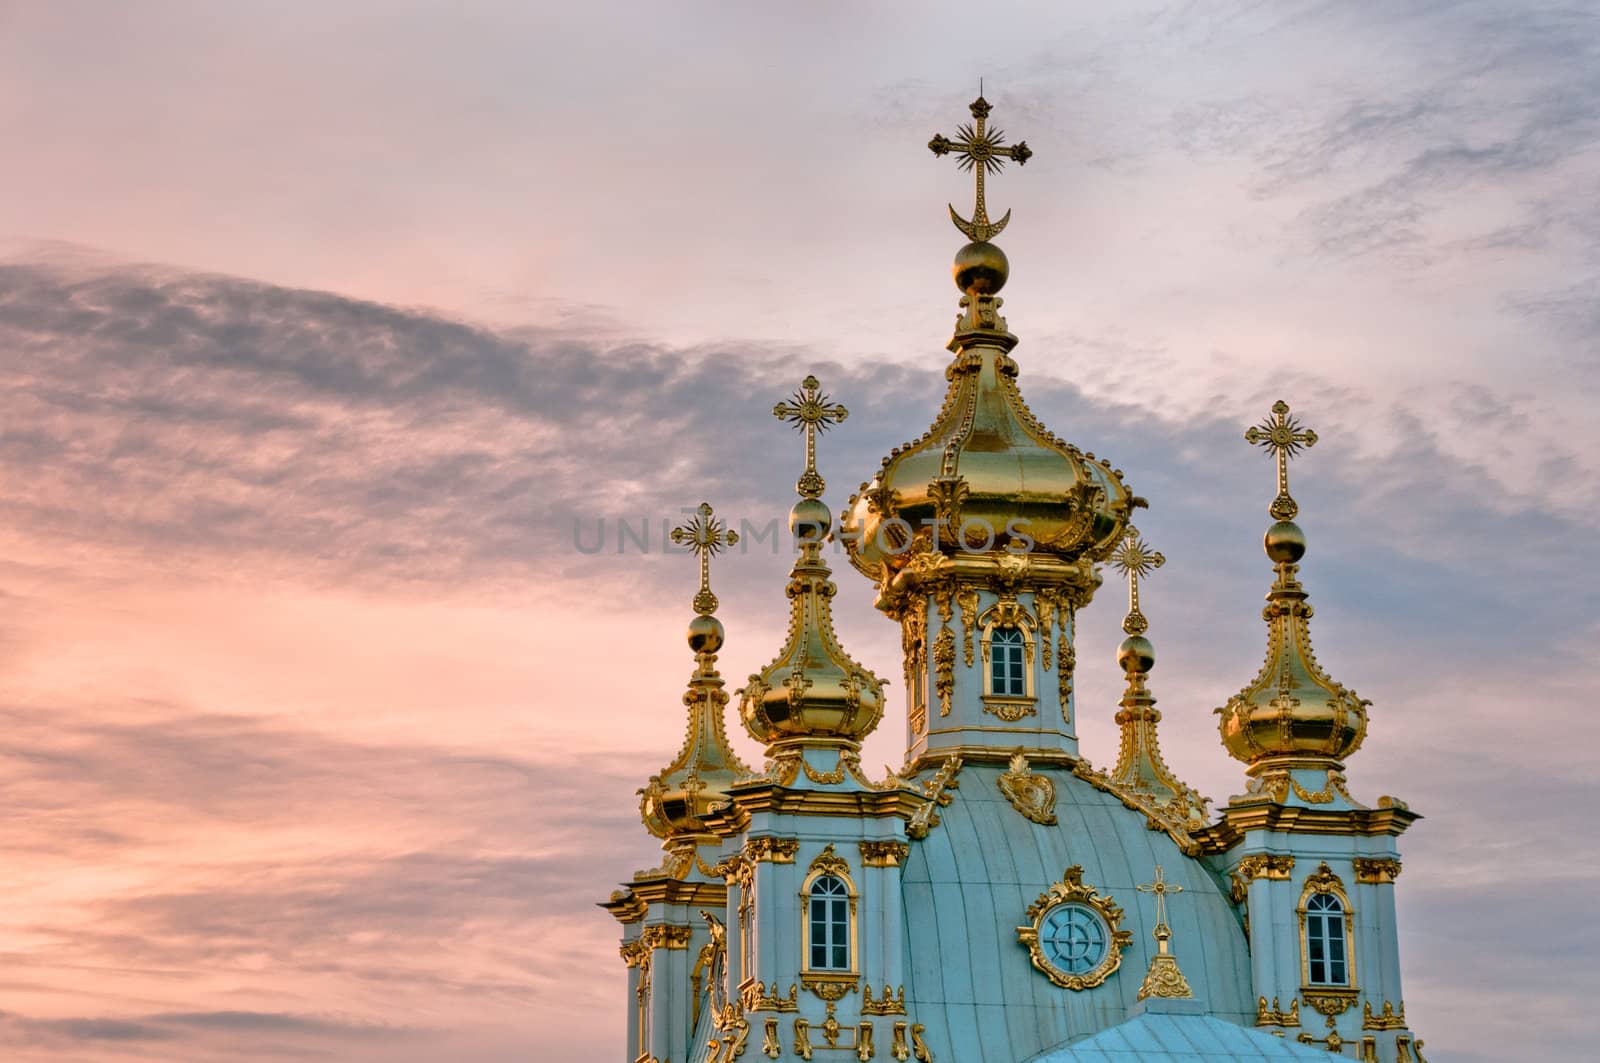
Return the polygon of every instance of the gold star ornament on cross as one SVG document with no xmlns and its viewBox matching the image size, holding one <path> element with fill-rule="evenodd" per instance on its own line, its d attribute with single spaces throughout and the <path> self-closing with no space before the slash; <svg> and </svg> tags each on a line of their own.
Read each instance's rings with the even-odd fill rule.
<svg viewBox="0 0 1600 1063">
<path fill-rule="evenodd" d="M 1109 558 L 1110 563 L 1127 577 L 1129 589 L 1129 611 L 1123 622 L 1123 629 L 1128 635 L 1135 636 L 1143 635 L 1149 628 L 1148 622 L 1140 610 L 1139 591 L 1139 580 L 1165 564 L 1164 554 L 1152 550 L 1135 527 L 1129 525 L 1115 552 Z"/>
<path fill-rule="evenodd" d="M 1269 514 L 1277 521 L 1292 521 L 1297 514 L 1299 508 L 1288 492 L 1287 462 L 1302 450 L 1314 446 L 1318 439 L 1316 432 L 1302 426 L 1301 422 L 1291 414 L 1286 402 L 1279 400 L 1273 404 L 1270 416 L 1257 425 L 1249 428 L 1245 434 L 1246 441 L 1275 453 L 1277 463 L 1278 493 L 1269 508 Z"/>
<path fill-rule="evenodd" d="M 829 396 L 820 391 L 819 381 L 809 374 L 789 401 L 779 403 L 772 408 L 774 416 L 793 425 L 805 435 L 806 467 L 795 487 L 802 498 L 814 499 L 820 497 L 826 485 L 824 479 L 817 473 L 815 465 L 815 438 L 817 433 L 845 420 L 849 413 L 844 406 L 831 402 Z"/>
<path fill-rule="evenodd" d="M 738 533 L 727 527 L 724 521 L 716 517 L 710 504 L 702 502 L 692 518 L 670 532 L 671 542 L 686 547 L 698 557 L 700 572 L 700 588 L 693 601 L 693 606 L 698 616 L 710 616 L 716 609 L 719 602 L 709 587 L 709 564 L 712 557 L 739 542 Z"/>
</svg>

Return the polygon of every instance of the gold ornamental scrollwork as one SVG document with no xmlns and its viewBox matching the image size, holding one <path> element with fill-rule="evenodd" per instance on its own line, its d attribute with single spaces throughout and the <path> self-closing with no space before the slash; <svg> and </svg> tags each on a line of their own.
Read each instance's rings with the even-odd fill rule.
<svg viewBox="0 0 1600 1063">
<path fill-rule="evenodd" d="M 939 632 L 935 638 L 933 648 L 933 660 L 935 667 L 935 688 L 940 703 L 939 716 L 944 717 L 951 713 L 954 682 L 955 642 L 954 636 L 948 626 L 942 624 Z"/>
<path fill-rule="evenodd" d="M 834 847 L 831 843 L 826 845 L 809 866 L 807 874 L 829 874 L 849 878 L 849 863 L 845 858 L 838 856 L 835 852 Z"/>
<path fill-rule="evenodd" d="M 865 841 L 859 843 L 864 867 L 897 867 L 902 865 L 909 853 L 909 843 L 893 840 Z"/>
<path fill-rule="evenodd" d="M 637 940 L 646 950 L 666 949 L 671 950 L 686 950 L 691 937 L 691 928 L 687 926 L 660 925 L 644 926 Z"/>
<path fill-rule="evenodd" d="M 1287 854 L 1255 854 L 1242 857 L 1237 868 L 1237 874 L 1247 882 L 1259 878 L 1284 881 L 1289 880 L 1295 864 L 1295 857 Z"/>
<path fill-rule="evenodd" d="M 924 794 L 929 800 L 913 814 L 906 827 L 907 836 L 917 841 L 926 838 L 931 829 L 941 822 L 936 809 L 949 805 L 954 798 L 947 790 L 959 788 L 959 783 L 956 777 L 964 760 L 958 755 L 953 755 L 942 763 L 933 778 L 923 784 Z"/>
<path fill-rule="evenodd" d="M 997 787 L 1015 809 L 1030 821 L 1047 826 L 1057 824 L 1057 818 L 1054 812 L 1056 793 L 1054 782 L 1045 776 L 1031 772 L 1025 755 L 1020 750 L 1010 759 L 1009 770 L 998 777 Z"/>
<path fill-rule="evenodd" d="M 1402 867 L 1399 859 L 1389 858 L 1375 858 L 1355 857 L 1352 862 L 1357 884 L 1380 884 L 1393 883 L 1400 874 Z"/>
<path fill-rule="evenodd" d="M 779 1020 L 774 1017 L 767 1017 L 764 1022 L 764 1030 L 762 1051 L 764 1055 L 771 1059 L 779 1059 L 782 1053 L 781 1042 L 779 1036 Z"/>
<path fill-rule="evenodd" d="M 1338 1054 L 1342 1052 L 1342 1048 L 1346 1043 L 1335 1030 L 1331 1030 L 1325 1039 L 1314 1038 L 1308 1033 L 1301 1033 L 1296 1039 L 1298 1043 L 1309 1045 L 1320 1045 L 1325 1046 L 1328 1052 Z"/>
<path fill-rule="evenodd" d="M 1256 1018 L 1256 1027 L 1296 1028 L 1300 1026 L 1298 1000 L 1291 1000 L 1291 1006 L 1287 1011 L 1280 1009 L 1279 997 L 1274 997 L 1269 1008 L 1266 996 L 1259 996 Z"/>
<path fill-rule="evenodd" d="M 1354 1005 L 1358 995 L 1357 991 L 1352 989 L 1320 988 L 1315 990 L 1303 989 L 1301 995 L 1304 1002 L 1310 1007 L 1325 1017 L 1327 1029 L 1334 1030 L 1336 1018 Z"/>
<path fill-rule="evenodd" d="M 744 856 L 752 862 L 794 863 L 800 844 L 798 839 L 766 836 L 757 836 L 748 839 L 744 848 Z"/>
<path fill-rule="evenodd" d="M 746 1012 L 763 1012 L 792 1013 L 798 1011 L 798 984 L 792 983 L 788 995 L 784 997 L 777 996 L 778 988 L 776 980 L 769 991 L 764 982 L 752 979 L 742 984 L 740 990 L 740 1004 Z"/>
<path fill-rule="evenodd" d="M 860 1010 L 863 1015 L 874 1015 L 881 1016 L 906 1014 L 904 985 L 900 986 L 897 995 L 888 985 L 884 985 L 881 997 L 875 1001 L 870 984 L 863 987 L 863 998 Z"/>
<path fill-rule="evenodd" d="M 1033 698 L 1014 699 L 985 695 L 982 699 L 984 711 L 993 715 L 1006 723 L 1014 723 L 1037 713 Z"/>
<path fill-rule="evenodd" d="M 976 589 L 968 587 L 958 591 L 955 596 L 960 615 L 963 633 L 963 657 L 966 668 L 974 665 L 974 639 L 979 603 L 979 597 Z"/>
<path fill-rule="evenodd" d="M 1398 1008 L 1391 1002 L 1385 1000 L 1381 1013 L 1375 1013 L 1370 1002 L 1364 1003 L 1362 1030 L 1381 1031 L 1404 1029 L 1407 1025 L 1403 1000 Z"/>
<path fill-rule="evenodd" d="M 1124 912 L 1110 897 L 1100 895 L 1097 890 L 1083 883 L 1081 865 L 1074 865 L 1066 869 L 1061 880 L 1052 884 L 1024 913 L 1033 922 L 1016 928 L 1019 943 L 1027 947 L 1034 966 L 1059 987 L 1079 991 L 1101 985 L 1119 968 L 1123 951 L 1132 941 L 1132 931 L 1119 929 Z M 1093 970 L 1082 974 L 1072 974 L 1056 968 L 1046 956 L 1039 940 L 1039 930 L 1046 915 L 1061 904 L 1080 904 L 1092 908 L 1104 921 L 1109 932 L 1105 956 Z"/>
<path fill-rule="evenodd" d="M 845 757 L 841 755 L 834 770 L 827 772 L 822 772 L 811 767 L 803 756 L 799 758 L 801 766 L 808 780 L 819 785 L 835 785 L 843 782 L 846 776 L 846 764 Z"/>
<path fill-rule="evenodd" d="M 1063 632 L 1058 639 L 1058 694 L 1060 709 L 1064 723 L 1071 725 L 1070 702 L 1073 691 L 1076 658 L 1075 649 Z"/>
</svg>

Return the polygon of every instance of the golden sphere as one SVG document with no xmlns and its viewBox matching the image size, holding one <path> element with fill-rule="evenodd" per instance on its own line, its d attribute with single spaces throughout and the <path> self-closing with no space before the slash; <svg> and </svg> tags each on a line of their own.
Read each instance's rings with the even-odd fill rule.
<svg viewBox="0 0 1600 1063">
<path fill-rule="evenodd" d="M 715 653 L 722 647 L 724 640 L 724 628 L 720 621 L 713 616 L 698 615 L 688 624 L 687 639 L 690 649 L 697 653 Z"/>
<path fill-rule="evenodd" d="M 1142 636 L 1135 635 L 1125 638 L 1119 646 L 1117 653 L 1117 663 L 1126 672 L 1148 672 L 1153 668 L 1154 660 L 1153 644 Z"/>
<path fill-rule="evenodd" d="M 823 541 L 831 528 L 831 513 L 827 505 L 819 499 L 811 498 L 802 498 L 791 509 L 789 523 L 791 533 L 797 545 Z"/>
<path fill-rule="evenodd" d="M 1307 541 L 1302 529 L 1293 522 L 1279 521 L 1270 527 L 1264 536 L 1264 548 L 1269 558 L 1275 563 L 1297 563 L 1306 552 Z"/>
<path fill-rule="evenodd" d="M 958 288 L 971 296 L 996 294 L 1006 283 L 1009 273 L 1009 265 L 1007 257 L 999 247 L 987 242 L 972 242 L 964 246 L 957 252 L 953 264 L 953 275 Z"/>
</svg>

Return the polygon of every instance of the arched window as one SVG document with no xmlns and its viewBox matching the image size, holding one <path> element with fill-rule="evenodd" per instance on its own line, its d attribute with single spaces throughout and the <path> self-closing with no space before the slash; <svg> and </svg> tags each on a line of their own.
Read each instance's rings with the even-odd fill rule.
<svg viewBox="0 0 1600 1063">
<path fill-rule="evenodd" d="M 1348 960 L 1346 953 L 1346 920 L 1344 907 L 1340 899 L 1332 893 L 1319 892 L 1309 895 L 1305 907 L 1305 940 L 1308 981 L 1313 986 L 1345 986 L 1349 985 Z"/>
<path fill-rule="evenodd" d="M 850 890 L 839 877 L 827 873 L 817 878 L 811 885 L 808 897 L 809 949 L 809 969 L 817 971 L 847 972 L 851 970 L 850 951 Z"/>
<path fill-rule="evenodd" d="M 1024 659 L 1024 639 L 1021 631 L 1013 626 L 994 629 L 990 639 L 990 694 L 1001 697 L 1026 697 L 1026 687 Z"/>
</svg>

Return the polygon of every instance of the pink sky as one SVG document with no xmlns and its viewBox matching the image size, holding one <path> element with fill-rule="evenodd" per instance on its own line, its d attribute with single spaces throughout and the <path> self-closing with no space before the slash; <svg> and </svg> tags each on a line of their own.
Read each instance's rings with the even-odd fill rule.
<svg viewBox="0 0 1600 1063">
<path fill-rule="evenodd" d="M 1210 715 L 1258 666 L 1269 468 L 1238 437 L 1281 394 L 1323 437 L 1296 468 L 1319 653 L 1334 675 L 1374 700 L 1372 736 L 1350 766 L 1358 797 L 1394 793 L 1428 816 L 1403 839 L 1402 926 L 1408 1013 L 1438 1060 L 1587 1059 L 1596 931 L 1580 914 L 1600 865 L 1592 826 L 1597 522 L 1596 342 L 1600 337 L 1600 26 L 1578 8 L 1480 5 L 990 7 L 975 38 L 971 8 L 819 6 L 806 15 L 717 5 L 529 11 L 526 5 L 0 5 L 0 368 L 0 891 L 0 1055 L 9 1060 L 591 1060 L 618 1056 L 624 984 L 615 924 L 591 904 L 655 857 L 633 791 L 678 748 L 693 564 L 660 550 L 615 552 L 615 521 L 671 518 L 703 498 L 760 524 L 787 507 L 798 444 L 767 412 L 810 370 L 853 414 L 821 447 L 833 505 L 933 417 L 955 296 L 944 264 L 960 240 L 943 215 L 971 192 L 922 145 L 960 120 L 981 74 L 1001 125 L 1037 153 L 994 185 L 992 206 L 1013 209 L 1007 308 L 1031 405 L 1058 434 L 1114 459 L 1152 506 L 1139 527 L 1170 560 L 1146 590 L 1168 761 L 1213 799 L 1241 787 Z M 760 548 L 720 564 L 725 677 L 740 680 L 779 648 L 786 558 Z M 1114 760 L 1116 593 L 1082 617 L 1079 693 L 1086 753 Z M 844 643 L 880 675 L 898 676 L 898 636 L 853 572 L 839 572 Z M 899 706 L 867 747 L 868 765 L 901 760 Z M 600 555 L 573 546 L 605 520 L 614 534 Z"/>
</svg>

